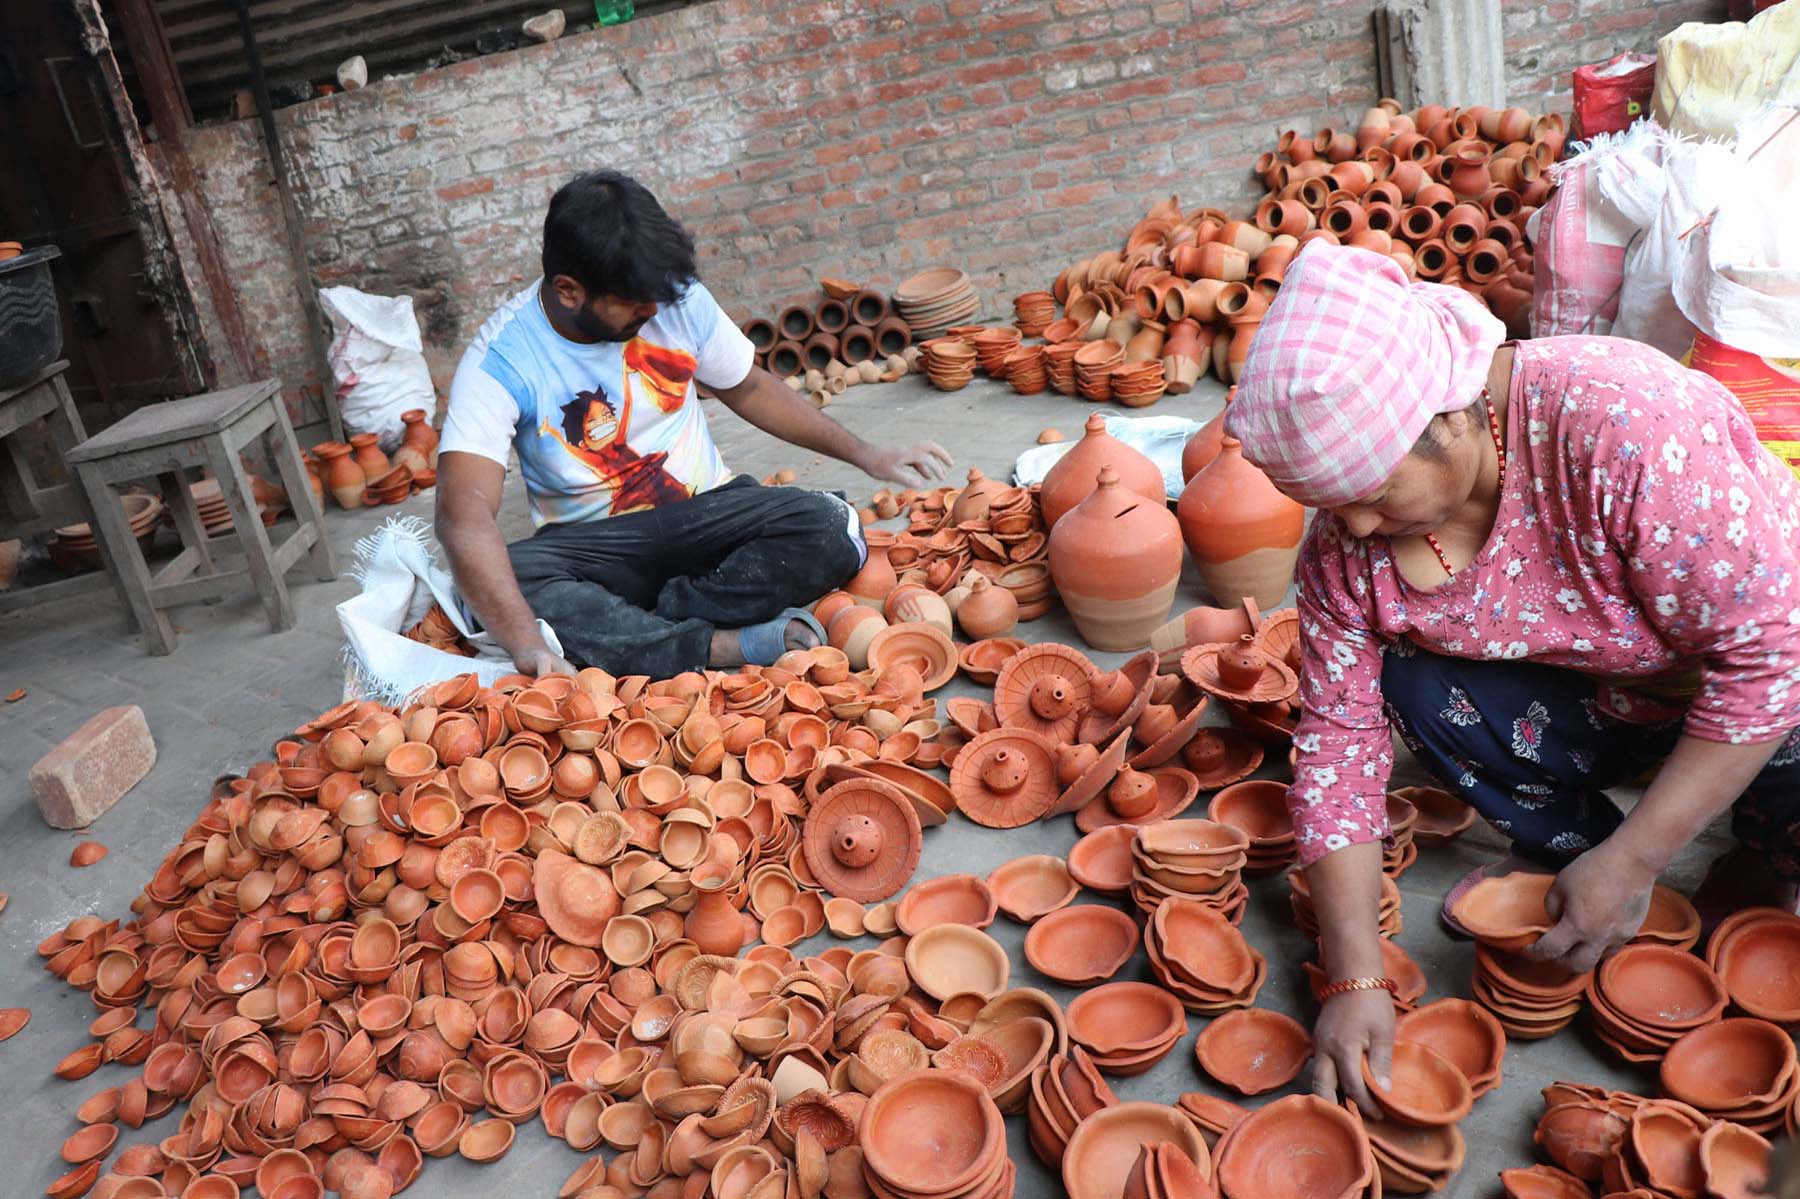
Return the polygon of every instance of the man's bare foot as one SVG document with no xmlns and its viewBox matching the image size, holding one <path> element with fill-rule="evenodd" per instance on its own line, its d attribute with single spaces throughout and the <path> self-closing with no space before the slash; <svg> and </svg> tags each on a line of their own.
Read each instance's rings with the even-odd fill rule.
<svg viewBox="0 0 1800 1199">
<path fill-rule="evenodd" d="M 707 665 L 715 669 L 732 669 L 745 665 L 747 660 L 742 647 L 739 629 L 718 629 L 712 636 Z M 784 645 L 787 650 L 808 649 L 820 643 L 816 634 L 804 621 L 793 619 L 788 622 L 784 632 Z"/>
<path fill-rule="evenodd" d="M 1691 900 L 1702 919 L 1703 935 L 1709 935 L 1718 924 L 1735 912 L 1747 907 L 1765 906 L 1796 911 L 1796 885 L 1781 878 L 1769 866 L 1766 857 L 1738 843 L 1714 860 Z"/>
</svg>

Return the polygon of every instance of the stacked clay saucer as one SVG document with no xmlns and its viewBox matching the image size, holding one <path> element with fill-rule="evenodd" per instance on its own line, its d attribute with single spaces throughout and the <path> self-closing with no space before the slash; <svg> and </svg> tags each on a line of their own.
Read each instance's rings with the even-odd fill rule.
<svg viewBox="0 0 1800 1199">
<path fill-rule="evenodd" d="M 1234 924 L 1240 919 L 1249 892 L 1241 877 L 1249 840 L 1241 830 L 1209 820 L 1186 819 L 1162 821 L 1138 827 L 1130 841 L 1132 898 L 1142 912 L 1151 916 L 1168 899 L 1187 899 L 1214 910 Z"/>
<path fill-rule="evenodd" d="M 1466 1156 L 1466 1141 L 1456 1125 L 1426 1126 L 1411 1125 L 1389 1118 L 1374 1120 L 1364 1117 L 1364 1126 L 1385 1192 L 1400 1194 L 1427 1194 L 1444 1190 L 1462 1166 Z"/>
<path fill-rule="evenodd" d="M 901 283 L 893 293 L 893 308 L 911 329 L 916 337 L 925 337 L 966 321 L 979 310 L 980 302 L 967 274 L 956 268 L 932 268 L 914 275 Z"/>
<path fill-rule="evenodd" d="M 1702 929 L 1701 917 L 1690 901 L 1680 893 L 1662 884 L 1657 884 L 1653 888 L 1650 906 L 1642 925 L 1632 939 L 1634 942 L 1665 944 L 1681 950 L 1689 950 L 1698 944 Z"/>
<path fill-rule="evenodd" d="M 1117 1106 L 1119 1101 L 1085 1051 L 1078 1045 L 1072 1045 L 1067 1054 L 1051 1055 L 1031 1076 L 1026 1110 L 1028 1138 L 1035 1154 L 1050 1169 L 1059 1171 L 1069 1139 L 1084 1120 L 1105 1108 Z"/>
<path fill-rule="evenodd" d="M 1105 983 L 1086 989 L 1067 1006 L 1066 1015 L 1070 1038 L 1086 1050 L 1100 1072 L 1117 1076 L 1132 1076 L 1145 1072 L 1170 1052 L 1188 1029 L 1182 1003 L 1168 989 L 1144 982 L 1121 981 Z"/>
<path fill-rule="evenodd" d="M 1502 1066 L 1507 1044 L 1506 1033 L 1496 1017 L 1482 1006 L 1460 998 L 1445 998 L 1417 1008 L 1397 1019 L 1395 1034 L 1396 1039 L 1421 1043 L 1455 1065 L 1469 1083 L 1472 1096 L 1476 1098 L 1497 1088 L 1502 1080 Z"/>
<path fill-rule="evenodd" d="M 1248 780 L 1223 788 L 1211 800 L 1207 814 L 1211 820 L 1237 828 L 1249 838 L 1244 872 L 1253 875 L 1273 873 L 1292 863 L 1297 855 L 1297 839 L 1286 802 L 1287 783 L 1267 780 Z"/>
<path fill-rule="evenodd" d="M 1712 1021 L 1686 1032 L 1669 1049 L 1659 1066 L 1662 1089 L 1668 1097 L 1688 1103 L 1713 1119 L 1732 1121 L 1758 1133 L 1778 1132 L 1800 1093 L 1800 1077 L 1794 1042 L 1785 1030 L 1765 1020 L 1743 1017 Z"/>
<path fill-rule="evenodd" d="M 1627 1061 L 1651 1062 L 1660 1060 L 1685 1033 L 1718 1019 L 1730 999 L 1717 975 L 1701 958 L 1666 945 L 1644 943 L 1628 945 L 1600 964 L 1585 989 L 1595 1030 L 1601 1040 Z"/>
<path fill-rule="evenodd" d="M 1351 1199 L 1382 1194 L 1381 1182 L 1368 1136 L 1357 1112 L 1312 1095 L 1282 1097 L 1244 1116 L 1221 1135 L 1213 1148 L 1213 1176 L 1221 1199 L 1269 1199 L 1274 1196 L 1290 1196 L 1296 1199 Z"/>
<path fill-rule="evenodd" d="M 1476 963 L 1471 988 L 1474 998 L 1496 1018 L 1509 1036 L 1523 1041 L 1546 1038 L 1568 1026 L 1580 1012 L 1592 972 L 1575 974 L 1556 964 L 1543 962 L 1480 943 L 1476 947 Z"/>
<path fill-rule="evenodd" d="M 1235 924 L 1210 907 L 1189 899 L 1169 899 L 1158 906 L 1145 924 L 1144 941 L 1154 976 L 1189 1011 L 1211 1015 L 1251 1006 L 1269 971 L 1265 957 L 1245 940 Z"/>
<path fill-rule="evenodd" d="M 1319 925 L 1313 905 L 1309 881 L 1305 871 L 1293 870 L 1288 875 L 1290 909 L 1296 926 L 1304 933 L 1315 940 L 1319 939 Z M 1378 917 L 1381 934 L 1386 938 L 1397 937 L 1402 930 L 1401 894 L 1392 877 L 1384 873 L 1381 878 Z"/>
<path fill-rule="evenodd" d="M 1740 910 L 1719 925 L 1708 942 L 1706 960 L 1719 976 L 1735 1007 L 1743 1012 L 1790 1028 L 1800 1023 L 1800 991 L 1792 981 L 1800 975 L 1800 917 L 1777 908 L 1761 907 Z"/>
<path fill-rule="evenodd" d="M 1211 1165 L 1204 1141 L 1192 1123 L 1175 1108 L 1156 1103 L 1136 1102 L 1113 1105 L 1083 1120 L 1069 1140 L 1062 1162 L 1062 1179 L 1067 1199 L 1111 1199 L 1122 1195 L 1152 1199 L 1202 1199 L 1213 1194 Z"/>
<path fill-rule="evenodd" d="M 869 1099 L 856 1128 L 866 1182 L 876 1194 L 919 1199 L 951 1199 L 1011 1193 L 1015 1169 L 1006 1152 L 1004 1123 L 1001 1113 L 977 1078 L 959 1070 L 930 1069 L 911 1072 L 886 1081 Z M 930 1145 L 932 1152 L 920 1152 L 920 1145 Z"/>
</svg>

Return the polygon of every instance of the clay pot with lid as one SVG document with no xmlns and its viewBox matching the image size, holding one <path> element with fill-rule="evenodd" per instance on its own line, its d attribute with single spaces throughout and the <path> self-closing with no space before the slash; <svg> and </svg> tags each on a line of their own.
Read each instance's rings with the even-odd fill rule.
<svg viewBox="0 0 1800 1199">
<path fill-rule="evenodd" d="M 1243 458 L 1239 441 L 1223 436 L 1219 456 L 1190 480 L 1176 508 L 1181 534 L 1200 571 L 1204 585 L 1222 607 L 1231 607 L 1251 597 L 1263 608 L 1277 608 L 1291 583 L 1304 523 L 1304 508 L 1281 493 L 1260 470 Z"/>
<path fill-rule="evenodd" d="M 1165 500 L 1164 482 L 1160 471 L 1148 457 L 1107 433 L 1104 418 L 1097 412 L 1088 417 L 1083 437 L 1046 473 L 1040 489 L 1039 502 L 1045 526 L 1052 530 L 1065 514 L 1073 509 L 1095 489 L 1100 468 L 1109 464 L 1115 471 L 1121 487 L 1160 504 Z"/>
<path fill-rule="evenodd" d="M 1116 468 L 1103 465 L 1096 477 L 1096 489 L 1052 529 L 1049 540 L 1050 568 L 1056 587 L 1084 639 L 1095 648 L 1114 651 L 1138 649 L 1147 644 L 1150 633 L 1168 619 L 1181 570 L 1181 527 L 1160 499 L 1150 500 L 1122 486 Z"/>
</svg>

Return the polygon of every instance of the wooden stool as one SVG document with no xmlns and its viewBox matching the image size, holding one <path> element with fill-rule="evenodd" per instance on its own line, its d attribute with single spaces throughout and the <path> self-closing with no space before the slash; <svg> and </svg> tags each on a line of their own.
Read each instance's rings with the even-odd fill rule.
<svg viewBox="0 0 1800 1199">
<path fill-rule="evenodd" d="M 26 537 L 91 519 L 87 502 L 76 482 L 39 486 L 20 436 L 43 423 L 56 454 L 64 455 L 87 436 L 63 376 L 70 364 L 59 359 L 18 384 L 0 389 L 0 442 L 5 446 L 0 461 L 0 541 Z M 0 592 L 0 612 L 84 593 L 106 584 L 104 574 L 88 573 L 52 582 Z"/>
<path fill-rule="evenodd" d="M 241 588 L 247 573 L 267 611 L 272 631 L 284 631 L 296 623 L 282 576 L 304 555 L 321 582 L 336 578 L 322 512 L 308 483 L 301 456 L 274 378 L 255 383 L 142 408 L 66 453 L 92 509 L 97 543 L 119 593 L 144 633 L 147 652 L 167 655 L 175 646 L 175 632 L 162 610 L 179 604 L 216 598 Z M 155 477 L 185 548 L 152 576 L 112 485 Z M 241 450 L 262 438 L 296 516 L 297 526 L 280 544 L 272 547 L 240 460 Z M 230 511 L 236 534 L 207 539 L 183 471 L 209 466 Z M 214 552 L 241 551 L 247 560 L 246 569 L 220 570 L 213 566 Z"/>
</svg>

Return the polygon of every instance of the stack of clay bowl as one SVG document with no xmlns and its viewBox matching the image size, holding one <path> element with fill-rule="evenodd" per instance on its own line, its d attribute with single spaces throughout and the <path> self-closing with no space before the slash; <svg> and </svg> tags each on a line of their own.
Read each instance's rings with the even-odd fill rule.
<svg viewBox="0 0 1800 1199">
<path fill-rule="evenodd" d="M 1469 1080 L 1457 1064 L 1423 1042 L 1396 1039 L 1393 1049 L 1390 1077 L 1391 1086 L 1384 1090 L 1377 1086 L 1365 1059 L 1363 1067 L 1364 1082 L 1374 1100 L 1389 1120 L 1406 1126 L 1436 1128 L 1453 1126 L 1470 1113 L 1475 1095 Z"/>
<path fill-rule="evenodd" d="M 1001 364 L 1000 377 L 1005 378 L 1017 394 L 1024 395 L 1039 394 L 1045 390 L 1048 380 L 1043 346 L 1031 346 L 1016 349 L 1008 354 Z"/>
<path fill-rule="evenodd" d="M 1800 917 L 1777 908 L 1761 907 L 1740 910 L 1719 925 L 1708 942 L 1706 957 L 1738 1010 L 1786 1027 L 1800 1026 L 1800 997 L 1791 980 L 1800 975 Z"/>
<path fill-rule="evenodd" d="M 1385 1194 L 1428 1194 L 1445 1190 L 1466 1159 L 1466 1141 L 1456 1125 L 1428 1126 L 1412 1125 L 1386 1117 L 1376 1120 L 1363 1117 L 1363 1122 Z M 1567 1199 L 1581 1199 L 1571 1194 Z M 1546 1199 L 1542 1195 L 1531 1199 Z"/>
<path fill-rule="evenodd" d="M 1669 1049 L 1660 1066 L 1662 1089 L 1668 1097 L 1688 1103 L 1715 1120 L 1728 1120 L 1764 1134 L 1780 1130 L 1800 1091 L 1800 1076 L 1793 1039 L 1783 1029 L 1765 1020 L 1743 1017 L 1715 1021 L 1689 1030 Z"/>
<path fill-rule="evenodd" d="M 1100 1072 L 1117 1076 L 1132 1076 L 1143 1073 L 1168 1054 L 1187 1031 L 1186 1013 L 1177 997 L 1166 988 L 1138 981 L 1107 982 L 1084 990 L 1066 1008 L 1069 1037 L 1085 1049 Z"/>
<path fill-rule="evenodd" d="M 229 507 L 223 496 L 222 490 L 216 479 L 208 478 L 192 484 L 189 489 L 204 530 L 208 536 L 216 536 L 231 531 L 233 523 Z M 272 517 L 265 508 L 262 513 L 265 524 L 271 523 Z M 254 491 L 257 481 L 252 475 L 252 486 Z"/>
<path fill-rule="evenodd" d="M 856 1128 L 856 1143 L 862 1150 L 862 1167 L 868 1187 L 877 1194 L 907 1199 L 953 1199 L 1011 1195 L 1016 1168 L 1007 1155 L 1002 1115 L 977 1079 L 959 1070 L 925 1069 L 890 1079 L 870 1097 Z"/>
<path fill-rule="evenodd" d="M 1703 959 L 1666 945 L 1641 943 L 1628 945 L 1600 964 L 1587 985 L 1586 994 L 1596 1035 L 1625 1060 L 1643 1063 L 1659 1061 L 1687 1032 L 1718 1019 L 1730 999 L 1719 979 Z"/>
<path fill-rule="evenodd" d="M 1290 908 L 1296 928 L 1317 941 L 1319 935 L 1319 924 L 1313 904 L 1307 873 L 1303 870 L 1292 870 L 1288 874 Z M 1384 873 L 1380 881 L 1379 926 L 1382 937 L 1392 938 L 1399 935 L 1403 926 L 1401 895 L 1393 877 Z"/>
<path fill-rule="evenodd" d="M 965 337 L 976 350 L 977 365 L 981 372 L 993 378 L 1006 379 L 1006 373 L 1004 368 L 1008 355 L 1019 348 L 1021 343 L 1020 330 L 1010 327 L 994 327 L 980 329 Z"/>
<path fill-rule="evenodd" d="M 1123 345 L 1106 339 L 1085 343 L 1071 358 L 1076 392 L 1082 399 L 1098 402 L 1112 399 L 1111 375 L 1124 361 Z"/>
<path fill-rule="evenodd" d="M 1453 1064 L 1469 1083 L 1472 1097 L 1477 1098 L 1499 1087 L 1507 1041 L 1505 1030 L 1495 1016 L 1482 1006 L 1459 998 L 1445 998 L 1407 1012 L 1397 1021 L 1395 1035 L 1397 1040 L 1422 1044 Z"/>
<path fill-rule="evenodd" d="M 930 339 L 922 344 L 925 373 L 933 386 L 946 391 L 961 390 L 973 377 L 976 360 L 975 348 L 963 339 L 943 337 Z"/>
<path fill-rule="evenodd" d="M 1651 903 L 1643 923 L 1633 938 L 1633 942 L 1665 944 L 1683 950 L 1691 949 L 1698 944 L 1702 926 L 1701 917 L 1690 901 L 1684 895 L 1658 883 L 1653 889 Z"/>
<path fill-rule="evenodd" d="M 1242 830 L 1209 820 L 1185 819 L 1161 821 L 1137 827 L 1129 842 L 1131 874 L 1131 897 L 1141 912 L 1151 916 L 1168 899 L 1184 899 L 1209 907 L 1235 925 L 1241 918 L 1249 892 L 1240 875 L 1246 861 L 1249 839 Z"/>
<path fill-rule="evenodd" d="M 1076 395 L 1078 386 L 1074 359 L 1086 344 L 1078 341 L 1060 341 L 1047 344 L 1044 348 L 1044 359 L 1047 378 L 1050 387 L 1063 395 Z"/>
<path fill-rule="evenodd" d="M 1297 839 L 1286 801 L 1287 783 L 1269 780 L 1247 780 L 1223 788 L 1210 801 L 1208 815 L 1211 820 L 1240 830 L 1248 839 L 1244 872 L 1251 875 L 1273 873 L 1291 864 L 1297 856 Z"/>
<path fill-rule="evenodd" d="M 365 488 L 364 506 L 373 506 L 394 504 L 404 501 L 413 491 L 413 477 L 411 468 L 400 463 L 368 483 Z"/>
<path fill-rule="evenodd" d="M 1080 1045 L 1072 1045 L 1066 1055 L 1054 1054 L 1031 1075 L 1027 1107 L 1029 1143 L 1039 1160 L 1052 1170 L 1059 1170 L 1069 1139 L 1084 1120 L 1105 1108 L 1116 1106 L 1120 1102 Z"/>
<path fill-rule="evenodd" d="M 1377 1163 L 1361 1118 L 1353 1107 L 1341 1107 L 1313 1095 L 1296 1095 L 1277 1099 L 1240 1118 L 1223 1133 L 1213 1147 L 1213 1178 L 1222 1199 L 1269 1199 L 1274 1195 L 1299 1199 L 1356 1199 L 1383 1194 Z"/>
<path fill-rule="evenodd" d="M 1167 389 L 1163 363 L 1159 357 L 1139 362 L 1124 362 L 1114 367 L 1109 377 L 1112 399 L 1127 407 L 1148 407 L 1161 398 Z"/>
<path fill-rule="evenodd" d="M 1047 326 L 1056 319 L 1056 299 L 1050 292 L 1034 291 L 1016 296 L 1013 301 L 1014 323 L 1021 335 L 1025 337 L 1042 337 Z"/>
<path fill-rule="evenodd" d="M 56 529 L 47 542 L 47 551 L 53 565 L 69 574 L 98 569 L 101 563 L 96 537 L 88 523 L 78 523 Z M 120 497 L 130 529 L 139 542 L 140 549 L 147 548 L 154 536 L 157 525 L 164 512 L 164 502 L 156 496 L 132 493 Z"/>
<path fill-rule="evenodd" d="M 1546 1038 L 1568 1026 L 1581 1011 L 1591 973 L 1574 974 L 1561 967 L 1478 942 L 1472 986 L 1473 997 L 1493 1014 L 1511 1038 L 1531 1040 Z"/>
<path fill-rule="evenodd" d="M 1251 1006 L 1267 975 L 1267 960 L 1247 942 L 1234 924 L 1211 907 L 1190 899 L 1169 899 L 1158 906 L 1145 923 L 1144 940 L 1153 973 L 1188 1011 L 1211 1015 Z"/>
<path fill-rule="evenodd" d="M 893 292 L 893 308 L 917 336 L 930 336 L 968 320 L 980 309 L 980 302 L 965 272 L 952 268 L 933 268 L 915 275 L 901 283 Z"/>
<path fill-rule="evenodd" d="M 1138 1102 L 1112 1105 L 1083 1119 L 1070 1137 L 1060 1165 L 1067 1199 L 1109 1199 L 1120 1195 L 1152 1199 L 1203 1199 L 1214 1194 L 1211 1165 L 1204 1142 L 1193 1124 L 1179 1110 L 1161 1104 Z"/>
</svg>

